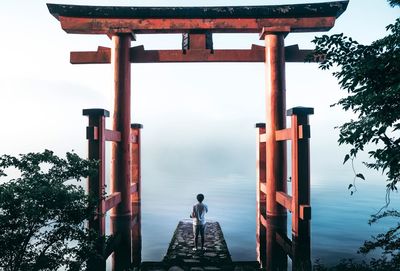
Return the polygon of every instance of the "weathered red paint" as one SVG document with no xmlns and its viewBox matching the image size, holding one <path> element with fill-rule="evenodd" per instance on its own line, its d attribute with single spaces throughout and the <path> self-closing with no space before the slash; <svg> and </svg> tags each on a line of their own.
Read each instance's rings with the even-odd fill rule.
<svg viewBox="0 0 400 271">
<path fill-rule="evenodd" d="M 287 192 L 286 181 L 286 142 L 278 142 L 276 139 L 276 130 L 286 129 L 286 100 L 285 77 L 284 42 L 284 33 L 279 32 L 277 33 L 269 32 L 265 34 L 266 76 L 266 88 L 267 92 L 266 99 L 266 170 L 267 196 L 267 216 L 286 216 L 286 210 L 276 202 L 276 191 Z"/>
<path fill-rule="evenodd" d="M 135 185 L 136 187 L 135 191 L 131 194 L 132 213 L 132 217 L 136 218 L 136 222 L 132 228 L 132 262 L 134 266 L 139 266 L 141 262 L 141 250 L 142 246 L 141 231 L 141 130 L 142 126 L 137 124 L 131 124 L 131 135 L 135 137 L 135 141 L 131 143 L 131 171 L 132 185 Z"/>
<path fill-rule="evenodd" d="M 105 198 L 105 210 L 108 211 L 111 209 L 116 207 L 121 201 L 121 193 L 119 192 L 115 192 L 109 195 Z"/>
<path fill-rule="evenodd" d="M 231 8 L 189 8 L 194 14 L 181 13 L 177 18 L 175 12 L 181 8 L 156 8 L 157 16 L 151 13 L 153 9 L 142 9 L 145 13 L 138 14 L 140 8 L 129 9 L 121 7 L 85 7 L 49 4 L 49 9 L 60 22 L 63 29 L 68 33 L 91 34 L 105 34 L 113 39 L 114 48 L 101 47 L 95 52 L 72 52 L 70 58 L 72 64 L 101 63 L 113 63 L 115 90 L 113 130 L 105 130 L 104 119 L 98 118 L 89 123 L 88 135 L 89 143 L 89 157 L 97 157 L 104 161 L 104 141 L 112 141 L 112 194 L 100 203 L 98 212 L 102 214 L 112 207 L 112 230 L 115 235 L 113 263 L 113 270 L 125 270 L 132 262 L 137 267 L 141 260 L 141 208 L 140 157 L 140 127 L 130 127 L 130 63 L 197 62 L 265 62 L 267 95 L 266 106 L 266 126 L 259 127 L 257 138 L 257 241 L 258 259 L 267 270 L 283 270 L 287 268 L 287 254 L 292 257 L 295 268 L 301 266 L 303 270 L 310 270 L 310 223 L 311 211 L 310 202 L 309 131 L 308 118 L 309 110 L 291 109 L 292 127 L 286 130 L 285 62 L 303 62 L 311 50 L 299 50 L 297 45 L 284 48 L 284 37 L 290 32 L 325 31 L 333 27 L 335 20 L 347 6 L 347 1 L 322 4 L 274 7 L 274 12 L 257 17 L 251 12 L 243 17 L 241 9 L 231 13 Z M 141 46 L 130 48 L 130 41 L 133 33 L 189 33 L 191 43 L 182 50 L 146 50 Z M 253 45 L 250 50 L 214 50 L 208 44 L 206 34 L 219 33 L 259 33 L 261 31 L 261 38 L 265 40 L 266 48 Z M 287 194 L 286 157 L 286 140 L 292 140 L 292 196 Z M 100 194 L 104 186 L 104 162 L 98 178 L 90 182 L 88 190 Z M 89 225 L 104 234 L 104 220 L 100 214 L 96 220 L 90 221 Z M 287 210 L 292 211 L 292 241 L 288 239 L 286 231 L 287 221 Z M 305 7 L 300 13 L 290 13 L 295 9 L 300 10 Z M 206 17 L 216 13 L 217 17 Z M 263 7 L 253 7 L 254 11 Z"/>
<path fill-rule="evenodd" d="M 307 32 L 326 31 L 333 27 L 336 17 L 291 18 L 238 18 L 194 19 L 164 18 L 166 19 L 152 18 L 142 19 L 120 18 L 81 18 L 60 16 L 59 19 L 62 29 L 68 33 L 79 34 L 107 34 L 114 29 L 126 29 L 127 32 L 133 32 L 138 34 L 155 33 L 185 33 L 194 30 L 207 30 L 216 33 L 259 33 L 263 27 L 274 26 L 289 26 L 292 32 Z"/>
<path fill-rule="evenodd" d="M 121 142 L 112 142 L 111 175 L 112 184 L 111 188 L 113 192 L 121 192 L 121 203 L 111 210 L 112 228 L 112 232 L 117 235 L 121 236 L 121 241 L 119 245 L 115 250 L 113 256 L 113 270 L 117 271 L 127 269 L 131 262 L 131 230 L 131 200 L 130 187 L 131 183 L 130 154 L 130 143 L 131 139 L 130 132 L 131 90 L 129 52 L 131 41 L 131 34 L 120 34 L 112 36 L 113 45 L 112 52 L 112 62 L 114 70 L 114 88 L 115 94 L 114 101 L 113 130 L 121 133 Z"/>
<path fill-rule="evenodd" d="M 286 104 L 285 71 L 284 36 L 288 33 L 282 32 L 268 32 L 264 30 L 260 37 L 265 40 L 266 92 L 266 175 L 267 196 L 266 201 L 267 224 L 266 233 L 267 238 L 266 247 L 267 254 L 266 259 L 266 270 L 285 270 L 287 267 L 287 257 L 284 251 L 279 246 L 274 236 L 278 230 L 282 234 L 286 235 L 287 215 L 286 209 L 278 204 L 276 200 L 276 191 L 287 192 L 286 177 L 286 141 L 276 141 L 276 131 L 286 128 Z"/>
<path fill-rule="evenodd" d="M 263 46 L 253 45 L 250 50 L 237 49 L 225 50 L 215 50 L 203 49 L 175 50 L 145 50 L 143 46 L 131 47 L 130 58 L 131 63 L 171 63 L 180 62 L 184 63 L 189 62 L 265 62 L 265 49 Z M 111 48 L 99 47 L 97 51 L 77 52 L 70 52 L 70 60 L 71 64 L 104 64 L 111 63 Z M 313 52 L 312 50 L 299 50 L 298 44 L 285 47 L 285 62 L 299 62 L 303 63 Z M 317 61 L 320 59 L 311 59 L 311 61 Z"/>
<path fill-rule="evenodd" d="M 265 270 L 272 271 L 276 271 L 287 270 L 288 261 L 287 260 L 287 250 L 285 250 L 285 246 L 282 246 L 278 237 L 279 235 L 287 239 L 287 221 L 286 217 L 282 216 L 268 216 L 266 220 L 266 261 Z"/>
<path fill-rule="evenodd" d="M 292 224 L 293 256 L 293 266 L 298 269 L 305 270 L 311 270 L 311 265 L 310 258 L 311 254 L 310 233 L 310 220 L 311 216 L 310 197 L 310 169 L 309 128 L 307 133 L 302 132 L 301 135 L 299 132 L 303 130 L 303 127 L 309 127 L 309 120 L 308 115 L 313 113 L 313 108 L 292 108 L 287 114 L 291 116 L 292 134 L 292 187 L 293 201 Z M 308 215 L 301 216 L 302 210 L 304 214 L 305 208 L 309 212 Z"/>
<path fill-rule="evenodd" d="M 82 112 L 89 117 L 89 125 L 87 129 L 88 133 L 87 135 L 88 141 L 88 159 L 93 159 L 99 161 L 98 171 L 97 174 L 88 178 L 88 192 L 97 199 L 98 203 L 97 214 L 93 220 L 89 220 L 89 228 L 97 232 L 98 237 L 101 237 L 105 235 L 105 222 L 106 204 L 103 198 L 105 190 L 105 119 L 109 114 L 107 110 L 91 109 L 87 109 Z M 89 259 L 88 264 L 88 270 L 101 270 L 105 271 L 106 267 L 105 260 L 95 258 L 97 259 Z M 99 243 L 98 248 L 99 252 L 101 253 L 103 246 Z"/>
<path fill-rule="evenodd" d="M 266 231 L 265 224 L 262 223 L 261 218 L 266 218 L 266 196 L 265 192 L 266 180 L 266 151 L 265 142 L 260 142 L 260 136 L 265 133 L 265 123 L 260 123 L 255 126 L 258 130 L 256 139 L 257 145 L 256 172 L 257 172 L 256 195 L 256 243 L 257 259 L 263 267 L 265 267 L 266 259 Z"/>
</svg>

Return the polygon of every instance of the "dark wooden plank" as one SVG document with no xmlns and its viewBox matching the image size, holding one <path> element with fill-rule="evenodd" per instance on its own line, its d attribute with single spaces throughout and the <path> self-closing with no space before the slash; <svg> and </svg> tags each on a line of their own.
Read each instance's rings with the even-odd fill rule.
<svg viewBox="0 0 400 271">
<path fill-rule="evenodd" d="M 284 18 L 307 17 L 338 17 L 346 10 L 349 0 L 344 1 L 340 1 L 321 3 L 283 5 L 249 6 L 236 6 L 196 7 L 145 7 L 113 6 L 89 6 L 75 5 L 53 4 L 47 4 L 48 9 L 53 16 L 57 18 L 61 16 L 72 17 L 101 18 L 135 18 L 139 19 L 156 18 L 180 18 L 184 19 L 197 18 L 205 19 L 226 18 Z"/>
<path fill-rule="evenodd" d="M 121 237 L 118 233 L 113 235 L 112 235 L 108 238 L 107 243 L 105 247 L 104 255 L 106 259 L 110 256 L 119 245 L 121 241 Z"/>
<path fill-rule="evenodd" d="M 282 233 L 282 234 L 277 232 L 276 235 L 276 241 L 282 248 L 289 257 L 293 259 L 293 250 L 292 241 L 286 236 L 287 235 Z"/>
</svg>

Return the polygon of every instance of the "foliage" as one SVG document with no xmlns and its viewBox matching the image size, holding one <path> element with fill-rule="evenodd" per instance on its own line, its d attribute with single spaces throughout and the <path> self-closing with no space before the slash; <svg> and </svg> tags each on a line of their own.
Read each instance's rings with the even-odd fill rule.
<svg viewBox="0 0 400 271">
<path fill-rule="evenodd" d="M 332 74 L 338 79 L 341 88 L 348 92 L 348 96 L 341 99 L 333 105 L 341 106 L 345 111 L 351 110 L 357 115 L 358 119 L 347 122 L 340 126 L 339 144 L 348 144 L 352 146 L 345 158 L 345 162 L 351 158 L 356 157 L 357 153 L 364 150 L 367 145 L 375 145 L 369 153 L 373 161 L 365 164 L 368 168 L 379 170 L 387 176 L 387 189 L 392 190 L 397 190 L 397 184 L 400 180 L 400 94 L 400 17 L 395 22 L 387 27 L 388 35 L 375 41 L 370 45 L 363 45 L 349 37 L 340 34 L 318 37 L 313 40 L 316 45 L 316 54 L 325 55 L 325 59 L 320 63 L 320 68 L 324 70 L 331 69 L 334 65 L 339 69 Z M 393 0 L 389 2 L 393 6 L 400 6 L 400 0 Z"/>
<path fill-rule="evenodd" d="M 398 258 L 397 261 L 388 260 L 387 258 L 381 258 L 379 259 L 372 259 L 368 264 L 364 261 L 360 262 L 357 262 L 352 259 L 344 259 L 340 261 L 341 262 L 331 267 L 327 267 L 319 261 L 316 261 L 313 267 L 313 271 L 389 271 L 400 270 L 400 262 Z"/>
<path fill-rule="evenodd" d="M 391 228 L 385 233 L 381 233 L 376 236 L 372 236 L 372 240 L 366 241 L 360 249 L 360 253 L 366 254 L 373 250 L 377 249 L 381 249 L 383 252 L 383 258 L 379 261 L 382 263 L 389 259 L 386 263 L 390 263 L 398 267 L 392 270 L 400 270 L 400 223 L 397 223 L 397 226 Z M 370 219 L 369 224 L 376 223 L 382 219 L 390 217 L 391 218 L 400 218 L 400 212 L 395 210 L 390 210 L 372 216 L 371 221 Z"/>
<path fill-rule="evenodd" d="M 388 34 L 384 37 L 373 42 L 369 45 L 363 45 L 349 37 L 339 34 L 328 36 L 316 37 L 313 41 L 316 45 L 316 56 L 325 56 L 319 67 L 324 70 L 335 69 L 333 75 L 338 79 L 340 87 L 347 91 L 348 95 L 331 106 L 339 106 L 346 111 L 351 111 L 357 115 L 357 119 L 345 123 L 339 127 L 339 144 L 347 144 L 351 146 L 349 153 L 344 157 L 344 163 L 351 161 L 355 176 L 352 184 L 348 186 L 352 193 L 356 191 L 355 182 L 356 178 L 365 179 L 363 175 L 355 172 L 353 162 L 359 152 L 364 151 L 367 147 L 370 149 L 369 154 L 372 162 L 363 162 L 367 167 L 380 171 L 386 175 L 387 187 L 386 208 L 390 202 L 390 191 L 397 191 L 400 180 L 400 17 L 395 22 L 387 27 Z M 396 226 L 364 243 L 359 252 L 365 254 L 378 248 L 383 252 L 381 258 L 373 260 L 369 263 L 357 263 L 347 260 L 332 268 L 328 269 L 318 264 L 316 270 L 400 270 L 400 222 Z M 370 224 L 375 223 L 384 218 L 389 217 L 400 218 L 400 213 L 396 211 L 379 212 L 371 218 Z M 389 4 L 395 8 L 400 6 L 400 0 L 388 0 Z"/>
<path fill-rule="evenodd" d="M 84 263 L 93 251 L 94 243 L 93 235 L 84 226 L 84 222 L 94 214 L 96 204 L 86 196 L 83 188 L 69 181 L 77 180 L 95 173 L 96 162 L 81 159 L 78 155 L 71 153 L 66 153 L 66 159 L 59 158 L 50 151 L 46 150 L 41 153 L 30 153 L 16 157 L 6 155 L 0 156 L 0 175 L 4 183 L 0 184 L 0 269 L 7 271 L 56 270 L 61 267 L 71 270 L 81 270 Z M 17 170 L 19 177 L 4 182 L 5 172 L 8 168 Z"/>
<path fill-rule="evenodd" d="M 374 258 L 368 263 L 364 261 L 360 262 L 356 262 L 351 259 L 344 259 L 338 264 L 329 268 L 317 261 L 312 270 L 316 271 L 385 271 L 400 270 L 400 223 L 397 223 L 397 226 L 391 228 L 385 233 L 379 234 L 371 240 L 365 241 L 364 245 L 360 248 L 359 253 L 366 254 L 376 249 L 383 251 L 381 258 Z M 400 218 L 400 212 L 395 210 L 390 210 L 379 214 L 373 215 L 368 224 L 376 223 L 385 218 Z"/>
</svg>

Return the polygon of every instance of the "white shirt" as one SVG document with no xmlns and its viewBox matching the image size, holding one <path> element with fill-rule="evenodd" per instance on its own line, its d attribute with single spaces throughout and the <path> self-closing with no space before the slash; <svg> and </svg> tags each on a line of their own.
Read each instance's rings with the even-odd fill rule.
<svg viewBox="0 0 400 271">
<path fill-rule="evenodd" d="M 193 219 L 193 225 L 203 225 L 206 223 L 205 216 L 205 215 L 208 211 L 208 206 L 202 203 L 197 203 L 197 204 L 193 206 L 192 216 L 191 216 Z"/>
</svg>

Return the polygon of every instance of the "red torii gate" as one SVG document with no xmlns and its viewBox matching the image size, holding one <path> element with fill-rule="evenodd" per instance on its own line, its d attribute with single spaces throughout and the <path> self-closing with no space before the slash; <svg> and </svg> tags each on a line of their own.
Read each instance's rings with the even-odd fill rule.
<svg viewBox="0 0 400 271">
<path fill-rule="evenodd" d="M 266 124 L 258 124 L 259 132 L 258 138 L 257 225 L 258 246 L 267 250 L 269 258 L 261 251 L 258 259 L 265 264 L 268 270 L 285 268 L 285 259 L 282 264 L 273 261 L 280 252 L 271 254 L 275 243 L 279 243 L 285 252 L 292 256 L 300 251 L 286 238 L 286 223 L 287 209 L 293 213 L 292 225 L 293 241 L 303 236 L 308 239 L 308 245 L 301 248 L 306 255 L 310 255 L 309 238 L 310 234 L 309 223 L 310 216 L 309 195 L 309 136 L 308 115 L 313 113 L 312 108 L 294 108 L 288 111 L 292 118 L 291 129 L 286 127 L 285 62 L 303 62 L 311 50 L 299 50 L 298 45 L 284 47 L 284 37 L 291 32 L 303 32 L 326 31 L 333 27 L 336 19 L 344 12 L 348 4 L 348 0 L 327 3 L 266 6 L 200 7 L 111 7 L 47 4 L 50 13 L 60 21 L 62 29 L 68 33 L 79 34 L 106 34 L 112 39 L 112 48 L 100 47 L 94 52 L 71 52 L 70 60 L 72 64 L 112 63 L 114 70 L 114 90 L 115 94 L 113 118 L 113 130 L 106 130 L 104 126 L 104 118 L 108 116 L 108 111 L 95 109 L 85 110 L 84 114 L 89 116 L 88 138 L 89 142 L 89 157 L 100 159 L 102 167 L 97 180 L 89 180 L 91 189 L 100 195 L 104 190 L 104 142 L 108 140 L 113 141 L 112 150 L 112 194 L 99 206 L 99 213 L 104 214 L 107 210 L 112 209 L 112 229 L 129 237 L 132 223 L 132 197 L 137 207 L 136 214 L 140 217 L 140 157 L 138 149 L 140 126 L 134 126 L 131 132 L 131 91 L 130 87 L 131 75 L 130 63 L 193 62 L 266 62 Z M 214 50 L 212 43 L 212 33 L 260 33 L 260 39 L 265 40 L 265 47 L 254 45 L 248 50 Z M 131 40 L 135 38 L 135 34 L 149 34 L 167 33 L 183 33 L 182 49 L 178 50 L 145 50 L 143 46 L 131 47 Z M 115 270 L 122 270 L 131 264 L 130 243 L 123 239 L 120 246 L 115 249 L 113 265 Z M 287 161 L 285 140 L 292 140 L 292 173 L 293 195 L 287 195 L 286 174 Z M 90 226 L 104 234 L 104 220 L 99 216 L 97 220 L 91 222 Z M 105 269 L 104 263 L 91 263 L 93 270 Z M 133 250 L 140 246 L 140 238 L 134 237 Z M 267 230 L 267 235 L 278 235 L 267 242 L 264 235 Z M 138 264 L 137 255 L 133 255 L 134 264 Z M 283 232 L 284 236 L 277 233 L 277 229 Z"/>
</svg>

